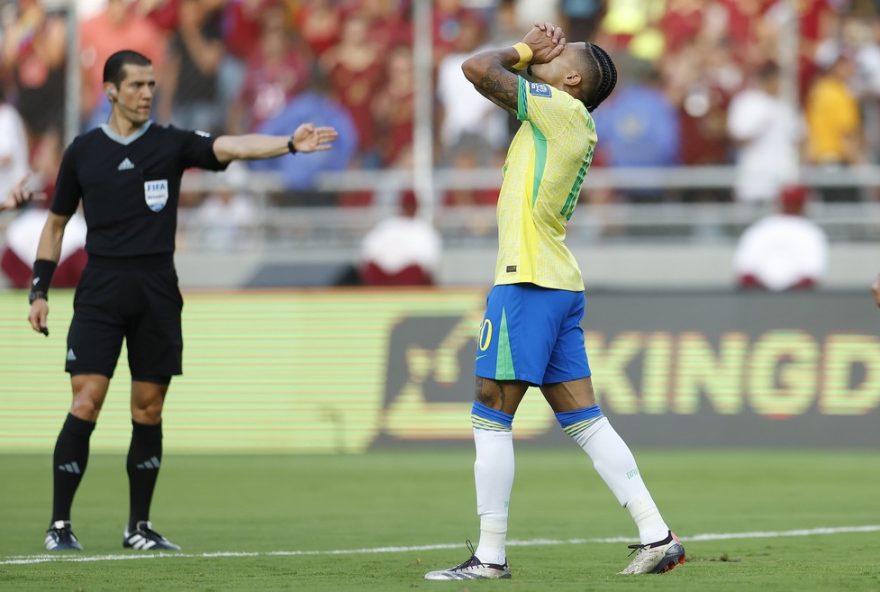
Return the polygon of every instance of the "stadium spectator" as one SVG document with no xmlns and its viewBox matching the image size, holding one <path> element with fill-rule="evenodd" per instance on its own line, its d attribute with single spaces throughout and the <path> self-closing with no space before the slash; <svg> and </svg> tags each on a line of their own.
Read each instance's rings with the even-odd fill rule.
<svg viewBox="0 0 880 592">
<path fill-rule="evenodd" d="M 369 36 L 376 43 L 386 49 L 401 45 L 412 45 L 413 39 L 411 16 L 409 12 L 412 3 L 408 0 L 352 0 L 346 11 L 350 12 L 354 11 L 366 18 L 369 23 Z"/>
<path fill-rule="evenodd" d="M 162 74 L 163 90 L 159 97 L 159 117 L 161 121 L 170 122 L 182 128 L 216 132 L 224 120 L 223 105 L 218 100 L 218 82 L 219 70 L 225 54 L 221 30 L 222 0 L 181 0 L 179 8 L 179 28 L 170 42 L 168 59 Z"/>
<path fill-rule="evenodd" d="M 777 54 L 783 30 L 793 22 L 797 22 L 799 26 L 799 37 L 797 41 L 798 57 L 798 98 L 803 102 L 819 70 L 816 61 L 827 41 L 836 37 L 838 32 L 842 29 L 840 16 L 836 11 L 846 9 L 846 3 L 826 0 L 801 0 L 793 3 L 778 1 L 767 10 L 764 20 L 764 31 L 766 38 L 760 48 L 765 59 L 772 59 Z M 797 12 L 792 15 L 792 8 Z"/>
<path fill-rule="evenodd" d="M 860 45 L 856 54 L 856 61 L 858 69 L 858 78 L 862 111 L 864 122 L 863 130 L 866 146 L 866 159 L 873 163 L 880 163 L 880 17 L 875 16 L 866 27 L 866 42 Z"/>
<path fill-rule="evenodd" d="M 655 33 L 654 26 L 662 17 L 664 10 L 664 0 L 649 0 L 645 2 L 633 2 L 629 0 L 608 0 L 606 13 L 600 25 L 603 35 L 603 41 L 610 43 L 609 47 L 619 51 L 631 48 L 631 44 L 642 35 L 651 36 Z"/>
<path fill-rule="evenodd" d="M 219 174 L 222 178 L 214 191 L 210 192 L 191 214 L 195 230 L 188 230 L 188 236 L 198 241 L 199 245 L 211 250 L 221 252 L 237 252 L 248 246 L 258 217 L 252 194 L 248 188 L 248 168 L 240 162 L 232 162 L 224 172 Z"/>
<path fill-rule="evenodd" d="M 591 162 L 597 138 L 591 114 L 613 91 L 618 76 L 611 58 L 600 47 L 587 43 L 565 43 L 563 30 L 548 23 L 533 28 L 518 45 L 473 55 L 462 65 L 466 76 L 487 99 L 516 114 L 523 123 L 510 147 L 497 209 L 499 249 L 494 281 L 481 327 L 475 363 L 476 393 L 471 416 L 477 457 L 474 466 L 480 527 L 479 545 L 465 562 L 451 568 L 426 573 L 427 580 L 497 579 L 511 577 L 506 554 L 509 504 L 514 474 L 512 423 L 519 405 L 530 386 L 538 386 L 564 429 L 591 458 L 594 465 L 621 505 L 627 508 L 639 530 L 640 544 L 632 546 L 637 553 L 622 575 L 668 571 L 684 560 L 686 553 L 663 519 L 640 475 L 633 455 L 596 404 L 581 326 L 584 310 L 584 284 L 578 265 L 564 242 L 566 226 L 577 204 L 577 191 Z M 540 177 L 535 177 L 535 153 L 547 152 Z M 535 83 L 513 73 L 527 68 Z"/>
<path fill-rule="evenodd" d="M 252 53 L 260 38 L 264 25 L 266 12 L 273 13 L 273 9 L 282 8 L 279 4 L 275 4 L 273 0 L 230 0 L 225 4 L 222 29 L 224 45 L 227 55 L 233 57 L 242 62 Z M 286 25 L 286 13 L 279 14 L 275 12 L 276 17 L 280 18 L 280 24 Z"/>
<path fill-rule="evenodd" d="M 357 131 L 353 120 L 348 111 L 331 96 L 327 79 L 320 70 L 315 70 L 310 79 L 310 89 L 296 97 L 274 118 L 265 123 L 258 131 L 265 134 L 276 135 L 310 121 L 316 124 L 335 128 L 340 134 L 332 151 L 320 152 L 308 157 L 309 167 L 302 166 L 299 156 L 283 159 L 252 161 L 249 168 L 256 171 L 274 172 L 280 175 L 282 184 L 287 193 L 281 203 L 308 205 L 328 205 L 328 195 L 313 191 L 317 178 L 323 173 L 346 170 L 352 162 L 357 148 Z"/>
<path fill-rule="evenodd" d="M 365 16 L 358 13 L 353 13 L 344 21 L 340 42 L 324 54 L 321 61 L 322 67 L 328 74 L 335 97 L 348 111 L 356 127 L 358 155 L 367 167 L 376 164 L 376 156 L 373 152 L 373 139 L 375 135 L 375 123 L 373 119 L 371 107 L 374 96 L 383 83 L 384 73 L 382 65 L 385 56 L 383 46 L 374 40 L 369 33 L 369 21 Z"/>
<path fill-rule="evenodd" d="M 373 98 L 372 109 L 376 124 L 377 132 L 376 142 L 382 165 L 386 167 L 391 166 L 405 150 L 410 150 L 413 140 L 415 84 L 414 86 L 414 64 L 411 50 L 405 46 L 398 46 L 390 51 L 386 64 L 386 83 Z"/>
<path fill-rule="evenodd" d="M 28 173 L 28 141 L 24 122 L 15 107 L 6 101 L 5 92 L 2 85 L 0 85 L 0 199 L 5 199 L 14 186 Z"/>
<path fill-rule="evenodd" d="M 705 0 L 668 0 L 666 9 L 658 24 L 664 36 L 664 51 L 668 54 L 674 54 L 694 44 L 702 31 L 705 15 Z"/>
<path fill-rule="evenodd" d="M 603 110 L 603 117 L 597 120 L 597 131 L 603 141 L 602 151 L 605 155 L 609 166 L 672 166 L 680 163 L 680 122 L 677 112 L 662 91 L 657 70 L 648 62 L 630 59 L 627 69 L 630 76 L 625 79 Z"/>
<path fill-rule="evenodd" d="M 32 263 L 36 258 L 39 237 L 48 217 L 48 211 L 41 208 L 31 208 L 22 212 L 11 222 L 6 231 L 5 243 L 0 261 L 0 266 L 11 287 L 17 289 L 28 289 L 33 275 Z M 85 248 L 86 236 L 86 224 L 81 214 L 77 213 L 69 221 L 62 244 L 57 268 L 53 277 L 53 286 L 63 288 L 71 288 L 77 285 L 87 261 Z"/>
<path fill-rule="evenodd" d="M 439 63 L 437 78 L 437 94 L 440 110 L 440 120 L 439 138 L 445 157 L 449 158 L 461 141 L 480 141 L 487 152 L 502 149 L 508 138 L 506 115 L 492 104 L 486 101 L 461 74 L 462 63 L 482 44 L 484 35 L 484 26 L 475 19 L 465 19 L 459 23 L 459 30 L 452 48 Z"/>
<path fill-rule="evenodd" d="M 373 286 L 406 285 L 434 285 L 442 248 L 442 237 L 431 224 L 417 216 L 418 205 L 415 194 L 410 190 L 401 194 L 399 211 L 396 215 L 383 220 L 365 236 L 361 246 L 359 272 L 362 284 Z"/>
<path fill-rule="evenodd" d="M 140 13 L 138 5 L 128 0 L 108 0 L 104 9 L 96 15 L 83 21 L 79 28 L 80 58 L 83 80 L 81 90 L 82 103 L 81 110 L 87 119 L 98 109 L 107 106 L 107 114 L 109 110 L 103 90 L 103 65 L 109 56 L 121 49 L 128 48 L 147 56 L 158 70 L 165 59 L 167 34 L 159 29 L 150 19 Z M 103 117 L 101 123 L 107 120 Z"/>
<path fill-rule="evenodd" d="M 745 202 L 769 202 L 776 199 L 783 187 L 796 181 L 798 170 L 798 146 L 804 135 L 804 126 L 800 117 L 785 100 L 780 97 L 780 72 L 776 63 L 768 63 L 756 72 L 754 84 L 734 97 L 728 114 L 727 127 L 730 137 L 738 144 L 737 165 L 737 175 L 734 191 L 737 200 Z"/>
<path fill-rule="evenodd" d="M 593 38 L 598 27 L 605 15 L 607 9 L 606 0 L 560 0 L 559 11 L 566 21 L 566 31 L 572 40 L 589 40 Z"/>
<path fill-rule="evenodd" d="M 806 116 L 808 128 L 808 156 L 813 164 L 839 166 L 861 163 L 864 159 L 863 147 L 860 128 L 861 122 L 858 101 L 848 86 L 855 73 L 855 63 L 852 55 L 845 51 L 838 51 L 829 60 L 827 71 L 814 84 L 809 93 L 806 106 Z"/>
<path fill-rule="evenodd" d="M 277 116 L 288 103 L 308 86 L 309 64 L 295 45 L 292 32 L 285 25 L 285 12 L 281 6 L 267 8 L 263 14 L 261 34 L 256 45 L 248 55 L 245 78 L 238 97 L 230 111 L 228 129 L 236 134 L 258 129 L 267 121 Z"/>
<path fill-rule="evenodd" d="M 179 21 L 179 9 L 181 0 L 137 0 L 136 5 L 138 14 L 147 17 L 166 37 L 171 35 L 178 29 Z"/>
<path fill-rule="evenodd" d="M 63 16 L 47 11 L 41 0 L 21 0 L 14 19 L 4 28 L 2 42 L 4 67 L 10 75 L 15 88 L 14 103 L 25 123 L 32 149 L 36 149 L 41 142 L 58 146 L 64 123 L 64 103 L 66 56 L 66 28 Z"/>
<path fill-rule="evenodd" d="M 217 71 L 217 96 L 220 107 L 225 115 L 226 133 L 242 133 L 247 127 L 239 127 L 241 116 L 234 113 L 236 100 L 240 97 L 246 74 L 246 60 L 258 47 L 262 28 L 261 24 L 265 12 L 271 12 L 275 5 L 273 0 L 234 0 L 225 2 L 222 10 L 221 27 L 225 51 Z M 281 21 L 287 22 L 287 14 L 282 7 Z"/>
<path fill-rule="evenodd" d="M 598 135 L 604 140 L 597 149 L 602 152 L 602 160 L 610 166 L 619 167 L 660 167 L 680 164 L 680 141 L 681 125 L 678 112 L 660 87 L 661 82 L 655 66 L 647 61 L 630 59 L 621 61 L 622 67 L 629 75 L 603 109 L 603 116 L 596 121 Z M 662 199 L 666 190 L 658 188 L 626 192 L 630 197 L 641 201 Z"/>
<path fill-rule="evenodd" d="M 462 5 L 461 0 L 438 0 L 432 3 L 433 7 L 432 17 L 433 27 L 433 41 L 435 64 L 439 63 L 449 52 L 456 51 L 460 45 L 459 37 L 465 23 L 476 23 L 480 26 L 484 26 L 478 13 Z"/>
<path fill-rule="evenodd" d="M 53 458 L 53 510 L 44 545 L 49 551 L 82 549 L 70 526 L 72 501 L 88 463 L 89 442 L 116 366 L 123 339 L 127 344 L 132 381 L 131 388 L 132 437 L 127 464 L 130 488 L 130 513 L 123 537 L 123 547 L 144 550 L 175 550 L 179 548 L 152 529 L 149 512 L 162 455 L 162 410 L 171 377 L 182 372 L 181 300 L 173 259 L 180 181 L 184 170 L 191 167 L 222 171 L 231 160 L 281 157 L 289 153 L 328 150 L 336 131 L 304 124 L 284 136 L 248 135 L 211 137 L 207 134 L 154 125 L 150 119 L 155 79 L 149 59 L 135 52 L 124 51 L 111 55 L 104 67 L 105 92 L 114 106 L 107 125 L 76 137 L 64 155 L 49 213 L 38 244 L 29 299 L 31 305 L 27 320 L 35 331 L 47 334 L 47 294 L 59 261 L 67 225 L 83 200 L 87 232 L 88 266 L 74 300 L 74 311 L 67 342 L 66 371 L 70 373 L 74 401 L 57 441 Z"/>
<path fill-rule="evenodd" d="M 319 58 L 337 43 L 341 34 L 341 28 L 343 20 L 343 10 L 334 0 L 313 0 L 304 4 L 296 16 L 296 25 L 300 34 L 315 56 Z"/>
<path fill-rule="evenodd" d="M 845 47 L 858 50 L 859 76 L 849 94 L 860 100 L 861 114 L 855 125 L 855 136 L 865 138 L 856 162 L 880 161 L 880 102 L 873 83 L 876 67 L 877 8 L 869 4 L 820 0 L 655 0 L 640 3 L 629 0 L 490 0 L 486 2 L 444 0 L 432 3 L 435 65 L 439 68 L 445 55 L 466 52 L 473 32 L 490 34 L 494 44 L 513 43 L 518 18 L 560 13 L 588 27 L 604 13 L 596 35 L 624 53 L 654 62 L 661 77 L 655 86 L 678 112 L 678 164 L 717 164 L 731 161 L 734 144 L 725 134 L 728 104 L 744 72 L 751 72 L 770 59 L 776 59 L 793 22 L 799 23 L 799 79 L 801 107 L 808 112 L 818 66 Z M 359 147 L 355 168 L 386 166 L 397 158 L 384 154 L 387 145 L 375 139 L 385 133 L 372 107 L 387 86 L 385 62 L 395 48 L 412 42 L 411 0 L 94 0 L 80 14 L 91 14 L 80 24 L 83 117 L 90 127 L 105 121 L 110 107 L 102 97 L 100 69 L 102 58 L 124 43 L 139 49 L 157 64 L 167 59 L 168 41 L 176 37 L 169 69 L 179 71 L 176 62 L 189 63 L 197 76 L 160 74 L 166 95 L 156 114 L 160 122 L 173 119 L 188 127 L 213 127 L 237 134 L 250 128 L 236 99 L 245 85 L 246 59 L 259 45 L 261 22 L 269 13 L 278 14 L 278 21 L 296 31 L 287 60 L 333 62 L 333 77 L 338 96 L 357 123 Z M 9 96 L 19 108 L 41 160 L 58 165 L 64 109 L 64 21 L 35 0 L 22 0 L 4 35 L 3 52 L 9 78 Z M 437 96 L 436 140 L 445 143 L 443 110 L 449 106 L 450 97 Z M 257 65 L 248 84 L 275 91 L 258 93 L 263 98 L 280 98 L 278 81 L 262 85 Z M 210 22 L 195 28 L 199 35 L 182 34 L 194 29 L 192 13 L 211 12 Z M 505 139 L 515 133 L 516 119 L 508 117 Z M 451 149 L 441 142 L 437 153 L 448 159 Z M 435 87 L 441 94 L 457 87 L 444 82 Z M 345 66 L 338 69 L 336 57 L 343 54 Z M 462 76 L 449 68 L 459 85 Z M 455 101 L 450 108 L 467 110 Z M 288 91 L 287 102 L 299 91 Z M 268 100 L 277 109 L 282 102 Z M 619 165 L 607 155 L 611 166 Z M 180 77 L 180 92 L 174 91 Z"/>
<path fill-rule="evenodd" d="M 789 186 L 782 191 L 779 198 L 779 212 L 762 218 L 748 227 L 740 238 L 735 252 L 734 267 L 741 288 L 760 288 L 776 292 L 794 289 L 812 288 L 820 282 L 826 271 L 828 255 L 828 239 L 822 228 L 804 216 L 809 193 L 803 186 Z"/>
<path fill-rule="evenodd" d="M 730 159 L 730 146 L 726 126 L 730 101 L 736 92 L 742 88 L 744 79 L 742 68 L 736 60 L 731 44 L 725 39 L 715 44 L 698 48 L 690 54 L 697 58 L 697 66 L 693 71 L 696 76 L 688 81 L 678 106 L 681 125 L 681 162 L 685 165 L 727 164 Z"/>
</svg>

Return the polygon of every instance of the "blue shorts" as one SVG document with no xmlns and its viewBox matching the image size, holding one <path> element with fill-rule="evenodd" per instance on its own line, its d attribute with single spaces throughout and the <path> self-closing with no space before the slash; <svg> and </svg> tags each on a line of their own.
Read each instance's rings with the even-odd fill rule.
<svg viewBox="0 0 880 592">
<path fill-rule="evenodd" d="M 538 385 L 566 382 L 591 376 L 580 322 L 584 316 L 585 302 L 584 293 L 544 288 L 531 284 L 495 285 L 487 298 L 487 308 L 481 325 L 476 354 L 476 376 L 501 380 L 516 380 Z"/>
</svg>

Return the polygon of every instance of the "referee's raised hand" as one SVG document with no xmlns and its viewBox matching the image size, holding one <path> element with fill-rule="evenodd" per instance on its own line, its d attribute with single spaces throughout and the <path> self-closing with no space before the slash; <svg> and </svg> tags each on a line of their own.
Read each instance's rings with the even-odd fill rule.
<svg viewBox="0 0 880 592">
<path fill-rule="evenodd" d="M 338 134 L 334 128 L 330 127 L 316 127 L 310 123 L 299 125 L 292 136 L 292 143 L 297 152 L 307 153 L 317 151 L 326 151 L 331 149 L 331 143 L 337 138 Z"/>
</svg>

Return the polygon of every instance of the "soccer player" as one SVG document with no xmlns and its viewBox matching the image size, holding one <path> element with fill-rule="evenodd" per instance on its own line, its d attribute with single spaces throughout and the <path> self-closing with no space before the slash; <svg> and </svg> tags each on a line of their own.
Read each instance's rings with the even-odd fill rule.
<svg viewBox="0 0 880 592">
<path fill-rule="evenodd" d="M 596 404 L 581 326 L 585 303 L 583 282 L 577 263 L 564 243 L 566 225 L 578 201 L 581 185 L 591 163 L 597 137 L 591 113 L 612 91 L 616 82 L 616 68 L 604 50 L 590 43 L 566 43 L 562 29 L 547 23 L 537 25 L 514 47 L 479 53 L 463 63 L 464 74 L 484 96 L 513 113 L 523 122 L 509 149 L 497 209 L 499 244 L 494 286 L 489 295 L 476 351 L 476 396 L 471 415 L 476 450 L 475 477 L 480 529 L 479 545 L 468 560 L 452 568 L 426 573 L 428 580 L 507 578 L 511 575 L 505 551 L 509 503 L 514 473 L 514 455 L 511 427 L 517 407 L 530 386 L 538 386 L 564 429 L 591 458 L 595 468 L 618 500 L 629 511 L 639 531 L 640 544 L 631 546 L 637 554 L 621 574 L 661 573 L 684 561 L 685 551 L 660 514 L 641 477 L 633 455 Z M 516 73 L 527 69 L 531 82 Z"/>
<path fill-rule="evenodd" d="M 144 550 L 176 550 L 180 548 L 153 530 L 148 513 L 162 459 L 162 408 L 172 375 L 182 374 L 181 299 L 173 259 L 181 174 L 190 167 L 222 171 L 231 160 L 280 157 L 289 153 L 328 150 L 336 136 L 335 129 L 303 124 L 290 136 L 248 135 L 211 137 L 208 133 L 158 126 L 150 120 L 156 78 L 150 61 L 140 53 L 125 50 L 108 57 L 103 72 L 104 89 L 112 105 L 108 123 L 76 138 L 66 150 L 60 168 L 48 220 L 40 238 L 31 293 L 29 321 L 34 331 L 47 332 L 47 294 L 60 251 L 65 225 L 82 200 L 88 231 L 86 249 L 90 258 L 75 295 L 73 317 L 67 339 L 66 370 L 71 376 L 73 401 L 58 438 L 53 457 L 53 509 L 44 545 L 49 550 L 81 549 L 70 522 L 73 497 L 88 465 L 89 441 L 107 393 L 124 338 L 127 342 L 131 384 L 132 437 L 127 462 L 130 491 L 130 517 L 124 530 L 123 547 Z"/>
</svg>

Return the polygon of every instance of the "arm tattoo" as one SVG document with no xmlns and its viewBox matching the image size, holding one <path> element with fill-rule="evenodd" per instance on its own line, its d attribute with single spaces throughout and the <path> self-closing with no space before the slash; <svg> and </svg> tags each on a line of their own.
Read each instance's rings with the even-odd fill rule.
<svg viewBox="0 0 880 592">
<path fill-rule="evenodd" d="M 492 64 L 475 83 L 476 89 L 483 95 L 501 107 L 516 113 L 518 102 L 518 76 L 507 70 L 499 64 Z"/>
</svg>

